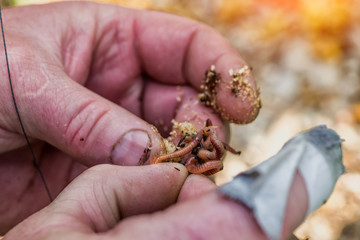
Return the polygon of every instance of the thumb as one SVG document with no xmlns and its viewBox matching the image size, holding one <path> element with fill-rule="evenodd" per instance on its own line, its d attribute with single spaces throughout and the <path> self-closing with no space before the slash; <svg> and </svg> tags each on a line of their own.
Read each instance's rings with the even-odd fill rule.
<svg viewBox="0 0 360 240">
<path fill-rule="evenodd" d="M 29 136 L 46 141 L 84 164 L 89 166 L 101 163 L 113 163 L 121 165 L 136 165 L 143 162 L 151 155 L 159 151 L 162 145 L 162 141 L 160 136 L 151 125 L 124 109 L 80 85 L 71 79 L 61 70 L 52 69 L 51 73 L 38 72 L 36 81 L 27 81 L 17 94 L 19 108 L 24 124 Z M 17 127 L 19 132 L 21 128 Z"/>
<path fill-rule="evenodd" d="M 91 168 L 84 172 L 66 187 L 63 191 L 50 205 L 31 216 L 11 230 L 4 238 L 7 239 L 89 239 L 93 234 L 106 231 L 114 227 L 122 218 L 145 213 L 149 213 L 163 209 L 176 202 L 177 197 L 184 182 L 187 176 L 187 171 L 185 167 L 179 164 L 167 163 L 162 164 L 137 167 L 124 167 L 109 165 L 98 165 Z"/>
</svg>

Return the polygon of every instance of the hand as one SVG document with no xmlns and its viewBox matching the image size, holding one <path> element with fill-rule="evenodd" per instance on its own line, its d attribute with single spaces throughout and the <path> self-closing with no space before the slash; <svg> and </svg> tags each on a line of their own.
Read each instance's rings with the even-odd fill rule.
<svg viewBox="0 0 360 240">
<path fill-rule="evenodd" d="M 245 63 L 231 46 L 215 31 L 199 23 L 165 13 L 127 9 L 115 6 L 80 2 L 19 7 L 3 10 L 4 27 L 15 96 L 22 120 L 52 195 L 56 196 L 70 181 L 87 167 L 102 163 L 112 163 L 120 165 L 137 165 L 145 149 L 151 147 L 151 155 L 157 154 L 161 147 L 161 138 L 147 122 L 155 124 L 163 134 L 171 127 L 170 119 L 174 118 L 179 121 L 189 120 L 199 127 L 210 117 L 220 136 L 224 140 L 224 129 L 220 119 L 209 109 L 198 103 L 197 96 L 206 70 L 213 64 L 225 80 L 219 84 L 217 103 L 235 122 L 250 122 L 257 116 L 258 108 L 252 102 L 228 95 L 228 89 L 224 84 L 231 81 L 228 70 L 241 68 Z M 26 145 L 13 104 L 6 72 L 4 51 L 1 46 L 0 97 L 0 185 L 1 189 L 0 222 L 0 234 L 5 232 L 26 217 L 48 204 L 49 200 L 39 175 L 33 165 L 31 155 Z M 256 93 L 256 86 L 251 74 L 248 78 L 252 91 Z M 182 101 L 178 102 L 176 97 L 181 97 Z"/>
<path fill-rule="evenodd" d="M 3 239 L 74 239 L 78 240 L 85 239 L 207 239 L 249 239 L 254 240 L 267 239 L 257 224 L 249 209 L 243 205 L 225 198 L 214 191 L 215 185 L 206 177 L 199 175 L 191 175 L 187 178 L 187 171 L 183 165 L 177 164 L 164 163 L 156 165 L 133 167 L 98 165 L 86 171 L 73 181 L 50 205 L 31 216 L 11 230 Z M 307 208 L 307 197 L 305 184 L 301 176 L 297 173 L 291 186 L 283 226 L 283 234 L 281 239 L 286 239 L 295 228 L 304 219 Z M 170 207 L 168 207 L 177 201 L 178 203 Z"/>
</svg>

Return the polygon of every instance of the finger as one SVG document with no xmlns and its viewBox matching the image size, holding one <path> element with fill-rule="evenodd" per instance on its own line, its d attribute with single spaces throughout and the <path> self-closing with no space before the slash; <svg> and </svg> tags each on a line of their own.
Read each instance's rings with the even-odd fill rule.
<svg viewBox="0 0 360 240">
<path fill-rule="evenodd" d="M 257 240 L 264 239 L 268 239 L 256 222 L 250 210 L 242 204 L 223 197 L 214 192 L 198 198 L 187 201 L 168 209 L 164 213 L 151 216 L 138 216 L 126 219 L 107 234 L 114 236 L 135 239 L 142 239 L 146 236 L 147 239 L 156 239 L 160 236 L 166 235 L 170 239 L 192 239 L 196 238 L 201 239 L 252 239 Z M 284 223 L 283 235 L 281 239 L 285 239 L 304 218 L 307 210 L 307 197 L 306 188 L 301 176 L 297 173 L 291 187 Z"/>
<path fill-rule="evenodd" d="M 62 73 L 52 74 L 54 79 L 47 79 L 44 91 L 39 94 L 32 95 L 28 88 L 24 89 L 22 94 L 18 98 L 19 108 L 23 116 L 25 127 L 28 132 L 29 136 L 46 141 L 65 152 L 74 158 L 89 166 L 100 163 L 113 163 L 123 165 L 137 165 L 148 158 L 152 154 L 159 152 L 162 146 L 162 141 L 158 133 L 146 122 L 122 108 L 111 102 L 97 95 L 85 88 L 77 84 Z M 18 125 L 13 122 L 19 133 L 20 131 Z M 40 74 L 39 72 L 39 76 L 48 77 Z M 42 68 L 41 71 L 47 71 Z"/>
<path fill-rule="evenodd" d="M 75 189 L 84 189 L 75 193 L 70 193 L 75 190 L 69 187 L 70 190 L 65 190 L 65 196 L 59 195 L 58 202 L 65 201 L 71 196 L 66 194 L 72 194 L 71 197 L 79 198 L 79 202 L 90 200 L 88 208 L 103 212 L 95 212 L 88 216 L 83 212 L 78 213 L 80 218 L 89 217 L 96 225 L 96 221 L 100 222 L 99 226 L 112 220 L 118 221 L 129 216 L 157 211 L 161 210 L 176 202 L 180 190 L 188 174 L 184 166 L 180 164 L 166 163 L 166 164 L 136 167 L 120 167 L 108 165 L 102 165 L 93 167 L 83 174 L 71 184 Z M 116 219 L 111 219 L 112 215 L 107 215 L 108 212 L 119 214 Z M 97 215 L 104 215 L 103 222 L 99 221 Z"/>
<path fill-rule="evenodd" d="M 67 237 L 67 239 L 88 239 L 91 235 L 99 232 L 103 232 L 113 227 L 120 219 L 135 215 L 142 213 L 149 213 L 161 210 L 167 207 L 175 202 L 187 175 L 186 169 L 181 164 L 163 164 L 158 165 L 135 167 L 123 167 L 107 165 L 99 165 L 89 169 L 73 181 L 49 206 L 30 217 L 10 231 L 5 237 L 7 239 L 29 239 L 50 238 L 54 239 Z"/>
<path fill-rule="evenodd" d="M 214 103 L 213 108 L 219 112 L 222 117 L 235 122 L 248 122 L 253 120 L 257 116 L 260 105 L 259 94 L 251 71 L 248 67 L 246 71 L 241 77 L 241 82 L 239 85 L 239 93 L 234 94 L 231 90 L 233 83 L 233 78 L 229 73 L 230 69 L 236 70 L 245 69 L 246 63 L 222 36 L 214 30 L 204 25 L 186 19 L 165 14 L 159 14 L 156 12 L 146 12 L 146 14 L 140 14 L 136 15 L 136 30 L 138 41 L 138 51 L 143 63 L 143 67 L 148 75 L 155 79 L 164 83 L 178 84 L 189 83 L 199 91 L 204 83 L 204 76 L 206 71 L 212 65 L 216 66 L 216 71 L 220 73 L 221 79 L 219 83 L 216 87 L 217 94 L 213 97 Z"/>
<path fill-rule="evenodd" d="M 207 119 L 211 119 L 213 124 L 218 127 L 217 132 L 219 138 L 224 140 L 226 132 L 222 121 L 216 113 L 211 109 L 206 107 L 200 103 L 197 96 L 198 94 L 195 90 L 190 87 L 171 86 L 155 83 L 148 83 L 144 95 L 144 110 L 143 108 L 144 119 L 153 124 L 158 128 L 160 133 L 166 138 L 172 129 L 172 121 L 173 119 L 179 122 L 185 122 L 183 121 L 191 122 L 198 130 L 204 127 L 204 125 Z"/>
<path fill-rule="evenodd" d="M 134 92 L 133 87 L 124 91 L 123 86 L 127 86 L 132 79 L 137 79 L 144 73 L 160 83 L 171 85 L 180 85 L 189 84 L 199 92 L 205 80 L 205 73 L 212 65 L 216 65 L 216 71 L 221 75 L 221 81 L 216 87 L 217 94 L 213 96 L 213 102 L 212 107 L 225 119 L 239 123 L 251 122 L 257 116 L 260 106 L 259 93 L 250 68 L 240 77 L 242 82 L 238 84 L 236 94 L 232 93 L 233 79 L 229 74 L 230 69 L 236 71 L 245 67 L 246 63 L 221 35 L 209 27 L 191 20 L 169 14 L 151 11 L 130 11 L 121 9 L 117 11 L 104 7 L 99 14 L 107 16 L 100 18 L 99 28 L 100 36 L 110 34 L 109 38 L 120 29 L 122 34 L 120 38 L 114 37 L 110 40 L 97 39 L 98 43 L 94 53 L 93 73 L 89 77 L 87 84 L 89 88 L 108 98 L 123 104 L 124 98 L 117 99 L 118 92 Z M 116 45 L 116 57 L 111 57 L 107 65 L 114 66 L 104 70 L 104 56 L 113 55 L 115 50 Z M 114 86 L 115 81 L 118 85 Z"/>
<path fill-rule="evenodd" d="M 178 197 L 178 202 L 186 201 L 189 200 L 197 198 L 207 193 L 215 190 L 216 189 L 216 185 L 209 178 L 202 175 L 195 174 L 191 174 L 186 180 L 182 188 Z"/>
</svg>

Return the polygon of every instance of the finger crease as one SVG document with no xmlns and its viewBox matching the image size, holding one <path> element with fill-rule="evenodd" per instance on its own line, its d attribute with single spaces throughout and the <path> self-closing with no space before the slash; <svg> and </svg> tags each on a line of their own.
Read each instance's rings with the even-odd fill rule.
<svg viewBox="0 0 360 240">
<path fill-rule="evenodd" d="M 74 121 L 77 117 L 81 115 L 81 113 L 85 111 L 95 100 L 91 100 L 86 102 L 81 106 L 79 107 L 77 112 L 76 112 L 71 116 L 69 121 L 66 125 L 65 134 L 68 135 L 68 131 L 69 132 Z M 75 137 L 78 133 L 80 131 L 81 127 L 80 127 L 72 134 L 71 141 L 72 143 Z"/>
<path fill-rule="evenodd" d="M 183 57 L 181 65 L 182 78 L 187 82 L 188 82 L 187 76 L 186 76 L 185 72 L 187 64 L 188 57 L 190 49 L 191 46 L 193 42 L 195 37 L 198 33 L 199 32 L 199 28 L 195 28 L 190 34 L 188 42 L 186 45 L 186 46 Z"/>
<path fill-rule="evenodd" d="M 95 128 L 95 126 L 97 126 L 100 121 L 109 111 L 110 110 L 106 109 L 102 111 L 97 115 L 97 117 L 93 122 L 90 128 L 89 129 L 88 134 L 86 136 L 87 140 L 88 139 L 92 132 Z"/>
</svg>

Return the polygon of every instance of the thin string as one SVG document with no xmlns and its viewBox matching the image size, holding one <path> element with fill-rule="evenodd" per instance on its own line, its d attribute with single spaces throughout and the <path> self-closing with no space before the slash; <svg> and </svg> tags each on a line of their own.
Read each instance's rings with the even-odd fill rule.
<svg viewBox="0 0 360 240">
<path fill-rule="evenodd" d="M 29 140 L 22 122 L 20 115 L 15 98 L 10 72 L 9 64 L 5 39 L 2 16 L 1 9 L 1 5 L 0 7 L 0 17 L 1 29 L 3 41 L 5 56 L 7 68 L 9 83 L 13 101 L 15 109 L 21 128 L 29 149 L 31 153 L 33 159 L 33 163 L 39 174 L 42 180 L 43 184 L 45 188 L 50 201 L 54 200 L 53 199 L 50 192 L 44 176 L 40 168 L 39 163 L 36 158 Z"/>
</svg>

